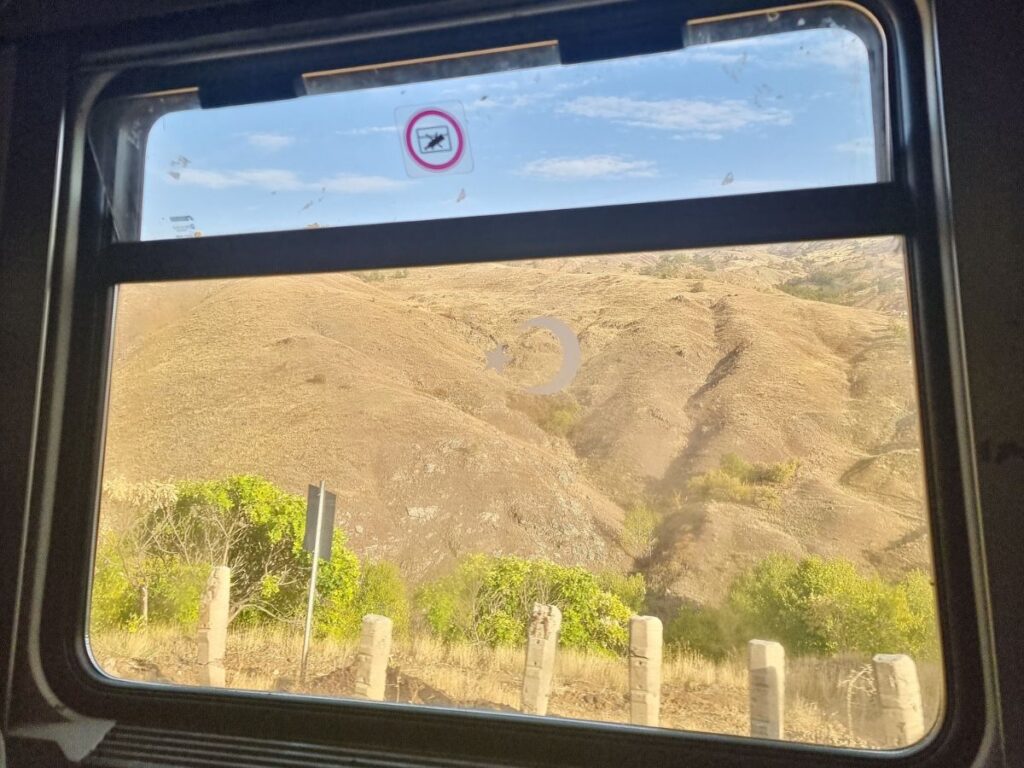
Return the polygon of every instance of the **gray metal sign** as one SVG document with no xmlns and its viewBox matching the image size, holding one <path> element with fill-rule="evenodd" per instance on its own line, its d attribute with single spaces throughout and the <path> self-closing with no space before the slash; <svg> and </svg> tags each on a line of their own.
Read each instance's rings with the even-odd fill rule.
<svg viewBox="0 0 1024 768">
<path fill-rule="evenodd" d="M 320 487 L 313 485 L 309 485 L 307 495 L 307 512 L 303 548 L 312 553 L 316 551 L 315 544 L 316 530 L 320 530 L 320 544 L 318 550 L 319 557 L 325 560 L 330 560 L 336 505 L 336 495 L 330 491 L 325 492 L 323 516 L 318 527 L 317 522 L 317 516 L 320 504 Z"/>
</svg>

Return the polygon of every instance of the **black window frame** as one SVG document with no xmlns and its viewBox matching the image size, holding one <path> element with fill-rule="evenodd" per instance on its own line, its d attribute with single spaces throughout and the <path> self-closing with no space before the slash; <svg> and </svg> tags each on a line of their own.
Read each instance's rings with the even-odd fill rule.
<svg viewBox="0 0 1024 768">
<path fill-rule="evenodd" d="M 197 733 L 261 740 L 269 752 L 295 742 L 334 744 L 354 755 L 406 755 L 408 759 L 572 766 L 643 764 L 772 765 L 885 763 L 894 765 L 967 764 L 976 755 L 991 721 L 983 679 L 972 547 L 975 537 L 962 366 L 939 130 L 929 20 L 911 1 L 867 0 L 856 4 L 879 21 L 886 37 L 893 180 L 865 185 L 473 218 L 135 243 L 113 243 L 102 181 L 89 153 L 85 121 L 99 98 L 122 89 L 154 90 L 186 74 L 260 71 L 259 67 L 315 69 L 315 53 L 343 50 L 370 63 L 551 39 L 559 24 L 567 36 L 612 25 L 620 34 L 607 45 L 616 50 L 670 16 L 676 22 L 781 6 L 780 2 L 729 0 L 635 3 L 618 1 L 573 5 L 531 3 L 518 13 L 486 14 L 456 1 L 413 12 L 408 29 L 396 30 L 394 18 L 357 15 L 340 20 L 334 42 L 311 45 L 311 29 L 322 39 L 330 22 L 319 20 L 267 33 L 175 44 L 155 56 L 137 51 L 93 51 L 83 42 L 75 88 L 67 105 L 45 375 L 41 393 L 44 417 L 38 454 L 46 459 L 33 487 L 32 521 L 46 550 L 34 564 L 45 580 L 25 607 L 31 675 L 65 707 L 90 717 L 116 721 L 122 737 L 137 744 L 185 744 Z M 286 274 L 480 260 L 473 243 L 488 242 L 487 261 L 890 234 L 903 236 L 906 246 L 927 486 L 946 679 L 946 709 L 940 727 L 919 748 L 875 753 L 800 744 L 552 719 L 546 721 L 481 712 L 447 712 L 412 706 L 120 682 L 100 674 L 87 655 L 83 609 L 90 588 L 112 320 L 117 283 L 188 278 Z M 284 267 L 277 256 L 286 249 L 302 255 Z M 41 705 L 31 695 L 21 707 Z"/>
</svg>

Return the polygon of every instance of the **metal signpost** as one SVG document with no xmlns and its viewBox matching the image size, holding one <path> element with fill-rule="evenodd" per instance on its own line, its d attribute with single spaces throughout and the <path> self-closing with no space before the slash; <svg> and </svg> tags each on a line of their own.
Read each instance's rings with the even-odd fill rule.
<svg viewBox="0 0 1024 768">
<path fill-rule="evenodd" d="M 336 503 L 336 495 L 325 491 L 325 481 L 321 481 L 320 487 L 310 485 L 308 489 L 306 526 L 303 547 L 313 555 L 309 588 L 300 673 L 300 680 L 305 681 L 312 630 L 318 568 L 321 557 L 327 560 L 331 558 L 331 551 Z"/>
</svg>

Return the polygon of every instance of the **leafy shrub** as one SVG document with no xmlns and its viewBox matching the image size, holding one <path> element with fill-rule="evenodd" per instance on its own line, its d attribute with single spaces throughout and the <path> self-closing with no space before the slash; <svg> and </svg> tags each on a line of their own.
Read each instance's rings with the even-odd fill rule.
<svg viewBox="0 0 1024 768">
<path fill-rule="evenodd" d="M 732 584 L 726 601 L 718 608 L 684 606 L 666 626 L 665 643 L 672 650 L 696 653 L 717 661 L 740 649 L 751 639 L 777 640 L 793 655 L 832 655 L 843 652 L 866 653 L 906 653 L 918 659 L 933 659 L 939 654 L 933 589 L 926 575 L 916 570 L 897 582 L 888 582 L 876 576 L 862 576 L 849 560 L 810 557 L 799 560 L 785 555 L 771 555 L 741 574 Z"/>
<path fill-rule="evenodd" d="M 769 509 L 777 509 L 781 503 L 778 492 L 772 488 L 751 485 L 730 475 L 719 468 L 690 479 L 687 487 L 689 492 L 698 494 L 702 498 L 718 501 L 731 502 Z"/>
<path fill-rule="evenodd" d="M 417 601 L 434 635 L 448 641 L 458 640 L 481 641 L 493 646 L 520 645 L 525 641 L 530 613 L 535 602 L 553 604 L 559 607 L 563 616 L 560 641 L 563 646 L 585 651 L 609 654 L 624 654 L 628 644 L 628 621 L 633 612 L 618 596 L 603 588 L 595 575 L 581 567 L 562 566 L 550 562 L 512 557 L 491 557 L 476 555 L 463 562 L 453 574 L 420 590 Z"/>
<path fill-rule="evenodd" d="M 683 606 L 665 628 L 664 644 L 671 651 L 698 654 L 706 658 L 716 661 L 724 660 L 738 644 L 734 628 L 730 626 L 730 617 L 727 611 L 689 606 Z"/>
<path fill-rule="evenodd" d="M 895 601 L 900 607 L 898 614 L 899 629 L 906 641 L 907 647 L 914 649 L 921 658 L 932 659 L 938 658 L 940 654 L 940 646 L 937 625 L 935 588 L 929 576 L 922 570 L 913 570 L 894 586 L 900 597 Z"/>
<path fill-rule="evenodd" d="M 550 434 L 566 438 L 578 424 L 582 416 L 582 408 L 575 398 L 565 392 L 553 396 L 516 393 L 509 396 L 508 403 L 510 407 L 523 413 L 542 429 Z"/>
<path fill-rule="evenodd" d="M 540 425 L 547 432 L 564 437 L 569 434 L 579 421 L 581 408 L 574 402 L 569 404 L 552 408 L 542 419 Z"/>
<path fill-rule="evenodd" d="M 446 642 L 477 641 L 476 624 L 478 598 L 491 563 L 489 558 L 483 555 L 472 555 L 461 562 L 453 572 L 419 589 L 415 596 L 415 603 L 421 612 L 429 631 L 436 637 Z"/>
<path fill-rule="evenodd" d="M 210 574 L 209 568 L 161 559 L 152 561 L 150 568 L 151 576 L 148 589 L 149 614 L 151 621 L 177 624 L 190 630 L 198 625 L 200 599 Z"/>
<path fill-rule="evenodd" d="M 102 542 L 97 553 L 92 588 L 92 597 L 90 615 L 91 626 L 95 629 L 105 629 L 117 627 L 126 627 L 135 619 L 141 616 L 141 597 L 139 588 L 132 584 L 124 568 L 120 565 L 115 546 L 107 542 Z"/>
<path fill-rule="evenodd" d="M 744 504 L 769 509 L 778 509 L 780 502 L 779 488 L 792 482 L 799 467 L 799 461 L 795 459 L 772 464 L 750 463 L 731 453 L 722 457 L 719 468 L 691 478 L 687 486 L 688 491 L 706 499 Z"/>
<path fill-rule="evenodd" d="M 624 549 L 633 557 L 639 559 L 646 559 L 652 554 L 657 540 L 656 533 L 658 522 L 658 515 L 644 502 L 639 502 L 632 505 L 625 513 L 621 538 L 621 543 Z"/>
<path fill-rule="evenodd" d="M 368 614 L 384 615 L 392 620 L 394 634 L 399 637 L 408 637 L 410 625 L 410 605 L 405 584 L 396 566 L 388 561 L 368 565 L 363 569 L 355 599 L 346 603 L 343 597 L 331 596 L 317 616 L 318 631 L 322 634 L 340 639 L 358 636 L 360 631 L 363 617 Z"/>
<path fill-rule="evenodd" d="M 111 537 L 106 537 L 97 554 L 91 606 L 91 623 L 96 629 L 119 628 L 135 628 L 142 625 L 142 586 L 146 586 L 148 593 L 148 621 L 165 624 L 171 623 L 188 628 L 194 628 L 198 622 L 199 600 L 210 569 L 185 564 L 175 559 L 150 557 L 128 568 L 116 541 Z M 135 575 L 140 581 L 133 581 L 129 574 Z"/>
<path fill-rule="evenodd" d="M 222 480 L 178 483 L 173 493 L 158 502 L 148 497 L 137 508 L 134 521 L 121 533 L 108 532 L 99 550 L 94 590 L 93 616 L 98 625 L 126 626 L 141 613 L 139 595 L 143 585 L 148 587 L 151 620 L 193 625 L 198 618 L 198 600 L 213 565 L 226 564 L 232 568 L 231 617 L 245 623 L 257 623 L 271 618 L 297 622 L 304 612 L 312 555 L 302 549 L 306 500 L 286 493 L 261 477 L 237 476 Z M 344 532 L 334 530 L 331 560 L 320 565 L 317 588 L 319 605 L 334 613 L 353 605 L 360 582 L 359 562 L 347 547 Z"/>
<path fill-rule="evenodd" d="M 172 514 L 152 522 L 161 528 L 155 542 L 159 551 L 173 554 L 190 564 L 218 565 L 225 564 L 231 567 L 232 617 L 245 612 L 247 621 L 259 621 L 261 615 L 286 620 L 298 620 L 304 608 L 313 556 L 302 548 L 306 511 L 306 499 L 283 491 L 261 477 L 241 475 L 215 481 L 179 483 L 179 497 Z M 350 604 L 355 596 L 359 579 L 359 562 L 347 547 L 345 534 L 337 529 L 333 532 L 331 560 L 321 563 L 318 572 L 317 592 L 320 600 Z"/>
<path fill-rule="evenodd" d="M 615 596 L 635 614 L 641 614 L 645 610 L 647 594 L 646 579 L 642 573 L 638 573 L 626 575 L 611 571 L 607 571 L 595 574 L 600 587 Z"/>
<path fill-rule="evenodd" d="M 736 478 L 745 483 L 760 484 L 772 484 L 781 485 L 789 483 L 795 476 L 800 464 L 799 460 L 793 459 L 772 464 L 758 463 L 750 464 L 732 452 L 724 455 L 720 462 L 721 469 L 731 476 Z"/>
<path fill-rule="evenodd" d="M 913 572 L 898 582 L 887 582 L 876 576 L 861 576 L 850 561 L 840 558 L 826 560 L 815 556 L 799 560 L 774 554 L 740 576 L 731 587 L 727 604 L 748 637 L 778 640 L 793 654 L 832 654 L 845 651 L 867 653 L 906 653 L 919 658 L 932 658 L 939 652 L 933 592 L 928 578 L 922 572 Z"/>
</svg>

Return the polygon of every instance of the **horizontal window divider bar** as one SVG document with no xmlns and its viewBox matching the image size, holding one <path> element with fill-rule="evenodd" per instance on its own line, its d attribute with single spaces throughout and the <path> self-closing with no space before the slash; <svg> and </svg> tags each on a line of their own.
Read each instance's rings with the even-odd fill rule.
<svg viewBox="0 0 1024 768">
<path fill-rule="evenodd" d="M 101 280 L 107 284 L 172 280 L 256 276 L 486 262 L 847 238 L 907 233 L 912 219 L 908 200 L 899 187 L 886 183 L 675 201 L 328 228 L 119 243 L 108 245 L 100 259 Z"/>
</svg>

